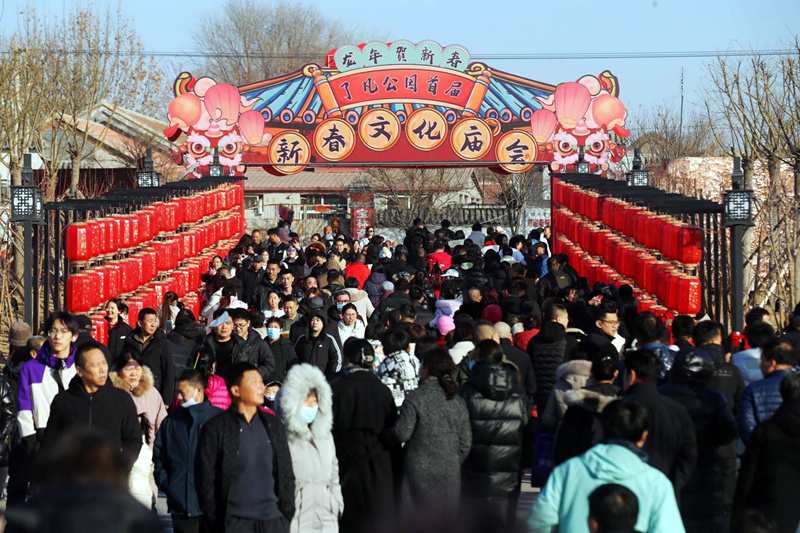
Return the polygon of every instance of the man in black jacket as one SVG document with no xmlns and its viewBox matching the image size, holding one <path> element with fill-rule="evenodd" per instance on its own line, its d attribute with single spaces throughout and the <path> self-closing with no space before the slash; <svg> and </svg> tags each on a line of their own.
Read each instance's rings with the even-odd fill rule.
<svg viewBox="0 0 800 533">
<path fill-rule="evenodd" d="M 205 532 L 237 531 L 288 532 L 290 523 L 295 511 L 295 480 L 287 438 L 283 424 L 275 415 L 258 408 L 264 403 L 265 385 L 255 366 L 248 363 L 236 363 L 230 368 L 227 383 L 233 402 L 229 409 L 206 423 L 199 440 L 196 486 L 201 510 L 203 514 Z"/>
<path fill-rule="evenodd" d="M 275 366 L 275 358 L 268 343 L 251 327 L 250 313 L 244 309 L 233 309 L 228 310 L 233 322 L 233 329 L 234 333 L 243 339 L 249 349 L 251 354 L 251 362 L 259 366 L 259 370 L 266 383 L 274 370 Z"/>
<path fill-rule="evenodd" d="M 151 308 L 143 308 L 138 315 L 137 327 L 126 340 L 123 351 L 130 349 L 141 355 L 145 365 L 151 369 L 155 381 L 154 386 L 160 393 L 165 405 L 172 405 L 174 390 L 175 371 L 171 346 L 165 334 L 159 327 L 159 321 L 156 311 Z"/>
<path fill-rule="evenodd" d="M 649 435 L 643 449 L 650 456 L 649 464 L 663 473 L 669 478 L 678 495 L 691 475 L 697 460 L 697 451 L 695 429 L 686 408 L 673 400 L 659 394 L 656 386 L 661 368 L 660 359 L 652 352 L 644 349 L 627 352 L 624 361 L 624 400 L 637 402 L 645 407 L 650 417 L 650 428 Z"/>
<path fill-rule="evenodd" d="M 195 468 L 198 444 L 202 428 L 209 420 L 223 412 L 206 401 L 204 392 L 205 384 L 201 372 L 194 369 L 186 369 L 178 379 L 177 387 L 181 408 L 170 412 L 157 433 L 153 453 L 155 483 L 167 494 L 168 508 L 172 518 L 173 530 L 177 533 L 199 533 L 202 520 L 202 515 L 195 484 Z"/>
<path fill-rule="evenodd" d="M 234 332 L 233 320 L 227 310 L 219 309 L 214 312 L 214 320 L 210 325 L 212 333 L 205 338 L 204 347 L 208 348 L 214 353 L 216 361 L 218 374 L 226 378 L 228 370 L 236 363 L 247 362 L 257 366 L 259 372 L 265 381 L 274 368 L 274 360 L 270 349 L 262 350 L 255 349 L 246 341 Z"/>
<path fill-rule="evenodd" d="M 97 343 L 86 342 L 78 349 L 75 358 L 75 363 L 77 374 L 71 381 L 67 389 L 59 393 L 53 401 L 42 445 L 43 450 L 52 445 L 58 437 L 74 427 L 85 427 L 100 431 L 114 441 L 115 445 L 122 449 L 129 471 L 138 456 L 142 445 L 142 432 L 137 415 L 137 411 L 130 394 L 112 385 L 108 379 L 108 365 L 104 355 Z"/>
<path fill-rule="evenodd" d="M 279 260 L 271 258 L 268 262 L 265 271 L 260 280 L 255 286 L 248 302 L 251 309 L 260 310 L 267 308 L 267 299 L 269 294 L 273 289 L 280 290 L 280 284 L 278 276 L 281 269 Z"/>
</svg>

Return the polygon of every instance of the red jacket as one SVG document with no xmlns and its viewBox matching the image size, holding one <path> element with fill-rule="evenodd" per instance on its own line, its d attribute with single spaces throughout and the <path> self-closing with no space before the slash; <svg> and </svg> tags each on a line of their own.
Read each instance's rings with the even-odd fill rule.
<svg viewBox="0 0 800 533">
<path fill-rule="evenodd" d="M 438 262 L 443 273 L 451 267 L 452 256 L 444 251 L 429 254 L 429 258 L 437 261 Z"/>
<path fill-rule="evenodd" d="M 366 264 L 358 262 L 353 262 L 346 266 L 344 274 L 345 278 L 354 277 L 359 280 L 359 289 L 363 289 L 365 282 L 371 273 L 371 269 Z"/>
</svg>

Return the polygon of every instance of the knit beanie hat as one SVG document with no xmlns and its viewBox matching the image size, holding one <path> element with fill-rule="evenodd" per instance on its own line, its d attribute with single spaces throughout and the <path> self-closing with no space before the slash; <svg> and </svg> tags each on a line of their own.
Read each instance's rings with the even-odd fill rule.
<svg viewBox="0 0 800 533">
<path fill-rule="evenodd" d="M 502 311 L 498 304 L 490 304 L 483 310 L 482 317 L 485 320 L 492 322 L 493 324 L 502 321 Z"/>
<path fill-rule="evenodd" d="M 32 330 L 30 325 L 22 321 L 16 321 L 11 325 L 9 333 L 9 343 L 11 347 L 24 347 L 32 335 Z"/>
</svg>

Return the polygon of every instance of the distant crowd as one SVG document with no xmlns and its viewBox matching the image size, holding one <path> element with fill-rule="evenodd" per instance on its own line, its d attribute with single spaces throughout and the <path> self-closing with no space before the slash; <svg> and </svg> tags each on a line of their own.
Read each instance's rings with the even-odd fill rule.
<svg viewBox="0 0 800 533">
<path fill-rule="evenodd" d="M 710 317 L 639 312 L 632 286 L 589 285 L 561 254 L 551 254 L 550 227 L 517 236 L 476 222 L 466 237 L 445 220 L 433 232 L 417 218 L 401 242 L 389 242 L 370 228 L 358 239 L 327 228 L 304 243 L 285 220 L 267 231 L 253 230 L 225 257 L 215 256 L 202 278 L 202 311 L 197 317 L 171 292 L 157 309 L 145 308 L 130 318 L 124 299 L 107 302 L 108 342 L 93 340 L 91 319 L 56 310 L 37 331 L 21 321 L 10 325 L 9 353 L 0 383 L 0 477 L 7 480 L 7 532 L 159 531 L 162 527 L 154 511 L 159 492 L 165 493 L 174 532 L 560 531 L 565 532 L 797 532 L 800 512 L 793 498 L 800 490 L 800 374 L 796 373 L 800 340 L 800 305 L 788 319 L 752 308 L 743 336 L 734 336 Z M 526 516 L 517 518 L 523 476 L 541 490 Z"/>
</svg>

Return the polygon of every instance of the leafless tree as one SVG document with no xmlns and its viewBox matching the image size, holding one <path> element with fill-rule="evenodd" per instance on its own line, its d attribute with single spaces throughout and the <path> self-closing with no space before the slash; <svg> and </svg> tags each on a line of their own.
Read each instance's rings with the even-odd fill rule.
<svg viewBox="0 0 800 533">
<path fill-rule="evenodd" d="M 78 190 L 81 163 L 95 153 L 109 131 L 109 123 L 96 127 L 90 123 L 93 109 L 103 101 L 110 102 L 113 114 L 118 106 L 134 109 L 149 109 L 152 101 L 157 99 L 164 84 L 163 73 L 154 59 L 143 54 L 144 48 L 135 30 L 128 25 L 119 9 L 108 8 L 102 12 L 95 12 L 90 8 L 77 8 L 52 23 L 52 42 L 59 43 L 60 49 L 49 54 L 47 85 L 59 88 L 48 96 L 54 113 L 49 127 L 50 143 L 54 146 L 63 144 L 72 164 L 70 190 Z"/>
<path fill-rule="evenodd" d="M 296 70 L 308 63 L 322 63 L 326 53 L 335 47 L 360 42 L 352 29 L 338 21 L 327 19 L 313 6 L 283 2 L 260 0 L 228 0 L 223 4 L 212 8 L 203 18 L 194 36 L 194 48 L 208 54 L 198 66 L 200 74 L 214 78 L 221 83 L 242 84 L 263 80 Z"/>
<path fill-rule="evenodd" d="M 732 154 L 741 155 L 745 164 L 745 187 L 755 189 L 756 227 L 749 232 L 744 246 L 749 254 L 747 283 L 750 305 L 768 305 L 778 317 L 779 308 L 793 307 L 800 299 L 800 255 L 800 210 L 800 136 L 797 129 L 800 116 L 800 92 L 798 78 L 800 71 L 800 44 L 796 37 L 791 52 L 783 56 L 766 58 L 756 55 L 745 58 L 718 58 L 709 65 L 710 97 L 707 104 L 707 114 L 712 121 L 717 139 L 730 142 Z M 764 179 L 756 179 L 754 171 L 757 167 L 766 168 Z M 788 165 L 792 170 L 792 179 L 787 179 L 781 164 Z"/>
<path fill-rule="evenodd" d="M 497 199 L 506 211 L 506 222 L 510 227 L 512 235 L 519 233 L 523 227 L 525 215 L 529 207 L 540 205 L 544 200 L 544 178 L 542 168 L 535 167 L 530 170 L 522 173 L 510 174 L 500 174 L 485 168 L 476 169 L 477 180 L 495 186 L 498 190 Z"/>
</svg>

